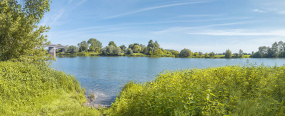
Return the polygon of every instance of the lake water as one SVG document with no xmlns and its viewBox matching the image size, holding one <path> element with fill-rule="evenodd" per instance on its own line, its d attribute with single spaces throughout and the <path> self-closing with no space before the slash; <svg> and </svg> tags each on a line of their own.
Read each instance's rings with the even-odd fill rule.
<svg viewBox="0 0 285 116">
<path fill-rule="evenodd" d="M 73 75 L 80 81 L 81 85 L 85 88 L 87 93 L 95 93 L 96 99 L 92 104 L 110 105 L 114 101 L 117 94 L 125 84 L 130 81 L 141 82 L 145 82 L 149 81 L 154 80 L 156 75 L 164 70 L 175 70 L 191 68 L 200 68 L 215 67 L 229 65 L 244 65 L 248 62 L 254 64 L 261 65 L 262 63 L 267 66 L 273 66 L 277 65 L 280 66 L 285 64 L 285 59 L 257 59 L 253 58 L 245 59 L 205 59 L 183 58 L 160 58 L 138 57 L 79 57 L 57 57 L 57 61 L 53 62 L 52 67 L 58 70 L 63 71 L 69 74 Z"/>
</svg>

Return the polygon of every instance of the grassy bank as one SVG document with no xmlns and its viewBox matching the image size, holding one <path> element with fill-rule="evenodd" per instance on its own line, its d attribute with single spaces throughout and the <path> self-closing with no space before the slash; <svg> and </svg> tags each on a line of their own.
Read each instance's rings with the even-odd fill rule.
<svg viewBox="0 0 285 116">
<path fill-rule="evenodd" d="M 171 72 L 167 71 L 158 75 L 155 80 L 147 83 L 136 84 L 132 82 L 126 84 L 120 94 L 116 99 L 111 108 L 105 111 L 106 114 L 116 116 L 125 116 L 134 115 L 150 116 L 158 115 L 156 116 L 167 115 L 183 116 L 194 115 L 238 115 L 242 116 L 259 115 L 285 115 L 284 105 L 285 99 L 284 97 L 285 93 L 285 66 L 281 67 L 248 66 L 224 66 L 224 67 L 201 69 L 195 69 L 183 70 Z"/>
<path fill-rule="evenodd" d="M 68 75 L 63 72 L 56 71 L 46 66 L 38 66 L 31 64 L 24 64 L 20 62 L 0 62 L 0 115 L 64 115 L 100 115 L 100 112 L 94 109 L 86 107 L 83 105 L 86 101 L 85 94 L 85 90 L 81 88 L 79 83 L 74 76 Z"/>
</svg>

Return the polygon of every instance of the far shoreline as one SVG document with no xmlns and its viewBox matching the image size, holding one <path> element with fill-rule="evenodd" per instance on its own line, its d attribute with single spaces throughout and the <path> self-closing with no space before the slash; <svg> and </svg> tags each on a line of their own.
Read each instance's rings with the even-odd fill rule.
<svg viewBox="0 0 285 116">
<path fill-rule="evenodd" d="M 205 57 L 205 55 L 199 56 L 180 57 L 177 55 L 166 54 L 152 55 L 148 55 L 140 53 L 139 53 L 128 54 L 122 53 L 118 55 L 104 55 L 100 53 L 88 52 L 69 53 L 65 53 L 61 52 L 62 53 L 57 53 L 56 56 L 61 57 L 65 57 L 63 56 L 70 57 L 84 56 L 99 57 L 124 57 L 122 56 L 127 57 L 142 57 L 159 58 L 163 57 L 176 58 L 196 58 L 213 59 L 230 59 L 247 58 L 254 58 L 250 56 L 252 55 L 245 55 L 242 57 L 234 57 L 234 56 L 231 58 L 226 58 L 225 55 L 216 55 L 213 57 Z"/>
</svg>

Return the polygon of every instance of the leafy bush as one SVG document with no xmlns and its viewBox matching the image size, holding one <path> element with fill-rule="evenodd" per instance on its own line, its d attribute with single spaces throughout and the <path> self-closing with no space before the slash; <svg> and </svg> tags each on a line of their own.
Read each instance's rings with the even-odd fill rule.
<svg viewBox="0 0 285 116">
<path fill-rule="evenodd" d="M 159 54 L 161 58 L 162 57 L 175 57 L 175 55 L 169 54 Z"/>
<path fill-rule="evenodd" d="M 284 115 L 285 113 L 284 107 L 285 97 L 285 66 L 279 67 L 251 66 L 227 66 L 214 68 L 200 69 L 192 69 L 169 72 L 169 71 L 159 74 L 154 81 L 146 83 L 135 84 L 131 82 L 126 85 L 118 96 L 110 109 L 105 112 L 110 115 L 121 116 L 138 115 L 142 116 L 181 115 L 240 115 L 246 116 L 255 115 Z"/>
<path fill-rule="evenodd" d="M 191 57 L 192 55 L 192 54 L 191 50 L 184 48 L 185 49 L 181 50 L 179 56 L 182 57 Z"/>
<path fill-rule="evenodd" d="M 77 53 L 79 50 L 79 48 L 75 46 L 72 45 L 67 47 L 66 46 L 65 51 L 67 53 Z"/>
<path fill-rule="evenodd" d="M 250 55 L 243 55 L 242 58 L 250 58 Z"/>
<path fill-rule="evenodd" d="M 121 48 L 119 47 L 115 47 L 117 46 L 109 45 L 111 46 L 107 46 L 103 48 L 102 47 L 102 51 L 101 49 L 103 55 L 119 55 L 121 52 Z M 112 40 L 111 42 L 108 44 L 112 44 Z"/>
<path fill-rule="evenodd" d="M 25 63 L 17 62 L 0 62 L 0 115 L 88 115 L 86 114 L 94 115 L 99 115 L 99 112 L 93 109 L 82 106 L 82 104 L 86 102 L 85 94 L 85 90 L 81 88 L 79 83 L 74 76 L 64 74 L 64 72 L 56 71 L 46 66 L 32 65 L 33 64 L 27 65 Z"/>
<path fill-rule="evenodd" d="M 89 53 L 90 56 L 98 56 L 100 54 L 98 53 Z"/>
<path fill-rule="evenodd" d="M 77 56 L 89 56 L 89 53 L 87 52 L 79 52 L 78 51 Z"/>
<path fill-rule="evenodd" d="M 225 55 L 216 55 L 213 57 L 218 58 L 225 58 Z"/>
</svg>

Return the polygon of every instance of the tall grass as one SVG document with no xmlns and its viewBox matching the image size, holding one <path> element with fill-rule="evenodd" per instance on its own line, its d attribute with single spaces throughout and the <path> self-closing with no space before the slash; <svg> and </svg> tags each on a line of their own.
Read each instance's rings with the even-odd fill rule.
<svg viewBox="0 0 285 116">
<path fill-rule="evenodd" d="M 85 90 L 81 88 L 79 83 L 74 76 L 68 75 L 63 72 L 56 71 L 46 66 L 37 66 L 32 64 L 28 65 L 20 62 L 0 62 L 0 115 L 64 115 L 101 115 L 97 110 L 83 106 L 86 101 L 85 95 Z"/>
<path fill-rule="evenodd" d="M 169 72 L 169 70 L 158 75 L 155 80 L 147 83 L 142 83 L 136 84 L 132 82 L 126 84 L 110 109 L 105 111 L 106 114 L 116 116 L 174 116 L 205 115 L 231 115 L 250 116 L 257 115 L 255 116 L 264 115 L 285 115 L 284 105 L 285 93 L 285 66 L 279 67 L 275 67 L 255 66 L 252 65 L 248 66 L 227 66 L 214 68 L 200 69 L 192 69 Z"/>
</svg>

